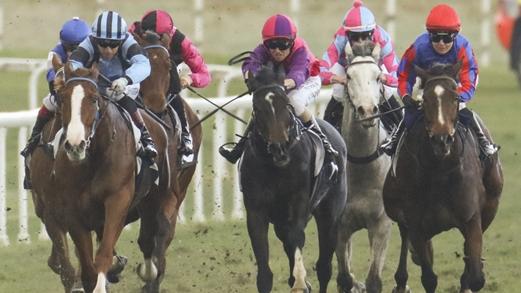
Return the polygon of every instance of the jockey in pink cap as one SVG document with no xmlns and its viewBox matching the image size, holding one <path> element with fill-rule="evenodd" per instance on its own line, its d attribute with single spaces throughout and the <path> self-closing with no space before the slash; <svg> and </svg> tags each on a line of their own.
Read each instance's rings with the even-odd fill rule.
<svg viewBox="0 0 521 293">
<path fill-rule="evenodd" d="M 271 63 L 277 68 L 282 68 L 286 73 L 284 84 L 290 103 L 293 107 L 295 113 L 309 129 L 313 131 L 321 138 L 327 153 L 333 157 L 332 162 L 336 162 L 338 153 L 331 145 L 313 116 L 306 106 L 318 97 L 321 86 L 321 80 L 319 76 L 319 62 L 311 52 L 303 39 L 297 36 L 297 29 L 290 17 L 282 14 L 276 14 L 267 19 L 262 30 L 262 43 L 258 45 L 244 62 L 242 68 L 246 80 L 249 73 L 255 74 L 261 70 L 262 66 Z M 241 157 L 251 126 L 250 122 L 245 134 L 233 149 L 228 149 L 223 146 L 219 149 L 220 154 L 233 164 Z"/>
<path fill-rule="evenodd" d="M 352 7 L 348 10 L 344 17 L 342 24 L 335 33 L 333 42 L 328 47 L 322 58 L 320 70 L 320 74 L 323 85 L 333 84 L 333 96 L 327 107 L 325 114 L 324 119 L 339 129 L 340 129 L 341 119 L 343 108 L 342 104 L 344 92 L 344 87 L 347 81 L 346 76 L 347 59 L 345 53 L 345 47 L 354 43 L 368 40 L 373 42 L 380 46 L 381 50 L 379 64 L 383 72 L 381 79 L 384 84 L 386 97 L 393 108 L 400 106 L 394 97 L 398 83 L 396 73 L 398 66 L 398 61 L 396 57 L 394 46 L 390 36 L 383 28 L 377 25 L 373 13 L 359 0 L 355 0 Z M 384 125 L 387 122 L 383 116 Z"/>
<path fill-rule="evenodd" d="M 171 106 L 176 110 L 181 122 L 182 136 L 182 145 L 179 151 L 181 158 L 181 164 L 183 168 L 192 164 L 194 158 L 191 133 L 190 134 L 183 103 L 179 94 L 181 90 L 189 86 L 200 88 L 206 87 L 211 82 L 211 77 L 207 66 L 202 56 L 199 51 L 189 38 L 184 35 L 179 29 L 175 27 L 171 16 L 165 11 L 157 9 L 146 12 L 142 18 L 141 22 L 136 22 L 130 27 L 129 31 L 134 32 L 150 30 L 155 32 L 160 35 L 167 34 L 172 38 L 168 49 L 170 53 L 171 60 L 174 65 L 170 73 L 171 78 L 170 82 L 169 95 L 173 97 L 169 99 Z M 181 63 L 185 63 L 190 69 L 191 73 L 187 75 L 178 76 L 177 66 Z"/>
</svg>

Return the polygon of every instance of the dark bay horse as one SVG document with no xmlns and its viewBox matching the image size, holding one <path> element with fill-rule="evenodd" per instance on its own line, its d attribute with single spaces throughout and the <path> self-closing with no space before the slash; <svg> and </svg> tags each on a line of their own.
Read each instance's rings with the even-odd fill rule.
<svg viewBox="0 0 521 293">
<path fill-rule="evenodd" d="M 96 69 L 81 69 L 73 72 L 65 65 L 66 81 L 61 80 L 62 84 L 57 87 L 61 102 L 60 109 L 63 131 L 54 161 L 48 162 L 52 169 L 46 176 L 38 176 L 31 169 L 31 175 L 42 180 L 35 185 L 42 184 L 44 192 L 38 195 L 40 201 L 46 204 L 44 209 L 50 216 L 43 222 L 49 227 L 49 217 L 62 233 L 68 232 L 76 246 L 81 268 L 81 278 L 85 292 L 106 292 L 106 275 L 112 264 L 114 247 L 124 225 L 129 207 L 134 197 L 136 162 L 136 147 L 134 137 L 128 123 L 114 104 L 98 94 L 96 82 L 98 73 Z M 150 118 L 146 116 L 145 121 L 159 149 L 159 157 L 164 156 L 166 144 L 166 135 Z M 101 242 L 94 256 L 91 231 L 96 232 Z M 53 194 L 46 185 L 54 185 Z M 54 247 L 55 238 L 51 236 Z"/>
<path fill-rule="evenodd" d="M 156 34 L 148 31 L 141 34 L 134 34 L 135 38 L 147 53 L 151 66 L 151 75 L 141 83 L 140 93 L 146 107 L 163 121 L 168 139 L 168 144 L 165 163 L 159 165 L 159 172 L 161 178 L 159 186 L 152 188 L 148 197 L 137 207 L 141 220 L 141 226 L 138 242 L 144 257 L 144 264 L 139 265 L 138 274 L 145 283 L 144 292 L 159 292 L 160 284 L 164 277 L 166 266 L 166 251 L 174 236 L 179 210 L 184 199 L 190 182 L 195 171 L 196 163 L 182 169 L 178 157 L 178 147 L 180 143 L 180 126 L 174 110 L 168 105 L 167 94 L 169 88 L 171 61 L 167 47 L 171 40 L 166 34 L 161 38 Z M 195 161 L 202 141 L 202 127 L 199 125 L 192 130 Z M 185 101 L 183 101 L 189 125 L 194 125 L 198 120 L 197 116 Z"/>
<path fill-rule="evenodd" d="M 427 293 L 435 292 L 437 285 L 437 277 L 433 271 L 433 251 L 431 238 L 442 232 L 456 227 L 464 237 L 464 258 L 465 268 L 460 280 L 461 286 L 460 292 L 468 293 L 478 291 L 483 288 L 485 281 L 482 258 L 483 234 L 495 217 L 503 184 L 503 177 L 498 153 L 481 162 L 478 144 L 475 134 L 458 122 L 458 111 L 459 103 L 456 80 L 460 65 L 438 65 L 427 71 L 415 68 L 423 86 L 423 114 L 401 140 L 393 168 L 388 173 L 383 191 L 385 209 L 390 218 L 398 223 L 402 242 L 399 265 L 395 274 L 396 286 L 393 292 L 409 292 L 407 285 L 407 260 L 408 248 L 412 253 L 414 262 L 420 266 L 422 271 L 421 282 Z"/>
<path fill-rule="evenodd" d="M 257 287 L 259 292 L 264 293 L 271 292 L 273 283 L 273 274 L 269 266 L 268 230 L 271 222 L 274 226 L 276 235 L 282 242 L 289 261 L 290 274 L 288 282 L 292 292 L 310 292 L 311 288 L 306 279 L 306 273 L 302 253 L 305 240 L 305 228 L 310 218 L 314 216 L 317 224 L 320 250 L 316 268 L 320 285 L 320 292 L 325 292 L 332 273 L 331 261 L 335 248 L 337 227 L 337 223 L 346 201 L 346 178 L 345 173 L 346 147 L 340 134 L 326 122 L 319 120 L 320 126 L 340 155 L 339 173 L 337 181 L 330 181 L 325 171 L 316 171 L 319 156 L 315 149 L 317 144 L 321 148 L 321 142 L 315 138 L 313 134 L 304 129 L 293 112 L 284 89 L 281 85 L 284 76 L 274 72 L 272 68 L 265 67 L 254 77 L 250 76 L 249 81 L 251 86 L 256 89 L 253 93 L 253 110 L 252 131 L 239 166 L 241 187 L 244 197 L 244 202 L 247 214 L 247 226 L 258 269 L 257 278 Z"/>
</svg>

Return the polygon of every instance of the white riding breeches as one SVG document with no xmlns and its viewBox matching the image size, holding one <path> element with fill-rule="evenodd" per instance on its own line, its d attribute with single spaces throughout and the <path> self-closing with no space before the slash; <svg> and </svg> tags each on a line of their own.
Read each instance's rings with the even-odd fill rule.
<svg viewBox="0 0 521 293">
<path fill-rule="evenodd" d="M 304 83 L 297 88 L 289 92 L 288 95 L 290 103 L 293 107 L 297 116 L 299 116 L 306 110 L 306 106 L 310 103 L 316 100 L 319 95 L 321 86 L 321 80 L 319 76 L 312 76 L 307 79 Z"/>
<path fill-rule="evenodd" d="M 55 96 L 49 93 L 48 95 L 43 98 L 43 104 L 47 110 L 48 110 L 51 112 L 56 112 L 58 108 L 57 102 Z"/>
</svg>

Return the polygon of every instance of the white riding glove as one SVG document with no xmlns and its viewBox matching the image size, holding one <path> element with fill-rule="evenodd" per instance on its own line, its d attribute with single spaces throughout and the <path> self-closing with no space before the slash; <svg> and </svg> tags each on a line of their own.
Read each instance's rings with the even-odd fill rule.
<svg viewBox="0 0 521 293">
<path fill-rule="evenodd" d="M 124 91 L 127 85 L 128 85 L 128 80 L 124 76 L 113 81 L 111 87 L 117 95 L 124 93 Z"/>
</svg>

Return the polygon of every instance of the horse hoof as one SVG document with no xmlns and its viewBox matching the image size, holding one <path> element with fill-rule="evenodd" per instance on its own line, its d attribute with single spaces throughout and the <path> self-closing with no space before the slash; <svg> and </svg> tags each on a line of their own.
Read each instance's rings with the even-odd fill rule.
<svg viewBox="0 0 521 293">
<path fill-rule="evenodd" d="M 111 283 L 118 283 L 120 280 L 120 275 L 121 273 L 124 269 L 128 261 L 127 257 L 117 255 L 113 257 L 113 262 L 112 266 L 107 273 L 107 280 Z"/>
</svg>

